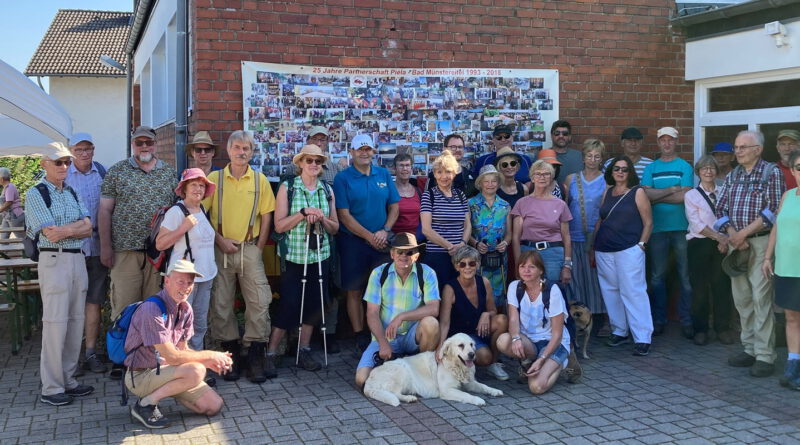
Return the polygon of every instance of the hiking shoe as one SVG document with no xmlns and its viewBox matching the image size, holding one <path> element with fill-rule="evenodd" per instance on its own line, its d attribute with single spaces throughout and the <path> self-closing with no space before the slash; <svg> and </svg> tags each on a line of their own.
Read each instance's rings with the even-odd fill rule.
<svg viewBox="0 0 800 445">
<path fill-rule="evenodd" d="M 74 401 L 73 397 L 64 393 L 57 394 L 49 395 L 44 395 L 40 396 L 40 402 L 48 404 L 54 406 L 62 406 L 70 404 Z"/>
<path fill-rule="evenodd" d="M 241 346 L 237 339 L 236 340 L 221 342 L 220 350 L 230 352 L 233 363 L 233 365 L 230 370 L 223 375 L 223 379 L 226 381 L 237 381 L 241 376 L 242 359 L 241 354 Z"/>
<path fill-rule="evenodd" d="M 272 355 L 270 356 L 266 356 L 264 360 L 264 375 L 267 379 L 271 379 L 277 377 L 276 362 L 276 356 Z"/>
<path fill-rule="evenodd" d="M 740 352 L 732 355 L 728 358 L 728 362 L 729 366 L 738 367 L 752 367 L 756 360 L 756 358 L 744 352 Z"/>
<path fill-rule="evenodd" d="M 487 366 L 487 372 L 496 379 L 502 381 L 506 381 L 511 377 L 503 370 L 503 364 L 499 362 L 495 362 Z"/>
<path fill-rule="evenodd" d="M 78 397 L 85 396 L 91 394 L 94 390 L 94 386 L 84 385 L 80 385 L 80 384 L 74 388 L 65 390 L 66 395 L 74 397 Z"/>
<path fill-rule="evenodd" d="M 630 343 L 631 340 L 630 340 L 629 336 L 620 336 L 615 334 L 611 334 L 606 344 L 611 347 L 616 347 L 625 344 Z"/>
<path fill-rule="evenodd" d="M 728 345 L 735 343 L 738 337 L 735 331 L 729 330 L 725 330 L 727 331 L 723 331 L 717 335 L 718 340 L 721 344 Z"/>
<path fill-rule="evenodd" d="M 665 330 L 665 325 L 663 324 L 655 324 L 654 327 L 652 335 L 655 336 L 659 336 L 663 334 Z"/>
<path fill-rule="evenodd" d="M 82 369 L 90 371 L 94 373 L 106 373 L 107 369 L 106 365 L 98 358 L 96 354 L 92 354 L 86 357 L 82 365 Z"/>
<path fill-rule="evenodd" d="M 774 365 L 757 359 L 750 369 L 750 375 L 754 377 L 766 377 L 771 376 L 774 372 Z"/>
<path fill-rule="evenodd" d="M 706 333 L 704 332 L 698 332 L 694 334 L 693 339 L 693 343 L 696 345 L 702 346 L 707 344 L 708 342 L 708 337 Z"/>
<path fill-rule="evenodd" d="M 647 343 L 636 343 L 634 347 L 634 350 L 633 355 L 638 356 L 647 356 L 650 352 L 651 344 Z"/>
<path fill-rule="evenodd" d="M 313 372 L 319 370 L 321 367 L 320 363 L 313 359 L 310 349 L 301 348 L 299 353 L 298 368 Z"/>
<path fill-rule="evenodd" d="M 341 349 L 337 340 L 335 334 L 326 334 L 325 339 L 327 346 L 327 352 L 330 354 L 336 354 L 341 352 Z"/>
<path fill-rule="evenodd" d="M 139 403 L 142 401 L 136 401 L 138 402 L 131 407 L 131 415 L 142 423 L 146 428 L 157 429 L 168 427 L 170 423 L 168 419 L 160 413 L 157 405 L 149 405 L 143 406 Z"/>
<path fill-rule="evenodd" d="M 568 383 L 575 383 L 579 380 L 582 375 L 582 367 L 578 361 L 577 356 L 573 349 L 569 355 L 567 366 L 565 369 L 566 374 Z"/>
<path fill-rule="evenodd" d="M 266 351 L 266 343 L 260 342 L 251 342 L 248 353 L 247 360 L 247 378 L 253 383 L 261 384 L 265 382 L 268 377 L 265 372 Z"/>
<path fill-rule="evenodd" d="M 784 374 L 780 377 L 779 382 L 780 386 L 788 387 L 790 382 L 797 377 L 800 373 L 800 360 L 794 359 L 796 360 L 788 360 L 784 370 Z"/>
<path fill-rule="evenodd" d="M 123 376 L 125 371 L 125 367 L 124 365 L 114 364 L 109 374 L 109 378 L 113 380 L 121 380 Z"/>
</svg>

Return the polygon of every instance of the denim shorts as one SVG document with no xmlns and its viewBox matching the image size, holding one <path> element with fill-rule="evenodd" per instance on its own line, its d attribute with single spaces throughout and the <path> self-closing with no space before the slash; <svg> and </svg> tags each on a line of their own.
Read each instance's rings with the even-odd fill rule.
<svg viewBox="0 0 800 445">
<path fill-rule="evenodd" d="M 486 347 L 490 347 L 489 342 L 492 341 L 488 338 L 484 338 L 480 337 L 475 334 L 468 334 L 472 339 L 475 343 L 475 349 L 476 351 L 481 348 Z"/>
<path fill-rule="evenodd" d="M 416 341 L 416 332 L 419 322 L 414 322 L 406 333 L 402 335 L 398 335 L 394 340 L 389 341 L 393 353 L 398 354 L 414 354 L 419 352 L 419 346 Z M 356 369 L 366 367 L 375 368 L 375 363 L 373 359 L 374 354 L 379 351 L 380 347 L 377 341 L 373 340 L 364 351 Z"/>
<path fill-rule="evenodd" d="M 568 360 L 569 355 L 569 351 L 561 343 L 551 355 L 550 358 L 563 367 L 566 367 Z M 539 352 L 544 350 L 547 346 L 549 344 L 549 340 L 540 340 L 542 341 L 533 342 L 536 349 L 536 353 L 538 357 Z"/>
</svg>

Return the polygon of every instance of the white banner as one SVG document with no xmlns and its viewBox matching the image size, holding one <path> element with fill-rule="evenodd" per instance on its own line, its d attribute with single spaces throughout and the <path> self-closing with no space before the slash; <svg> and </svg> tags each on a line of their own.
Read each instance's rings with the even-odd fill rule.
<svg viewBox="0 0 800 445">
<path fill-rule="evenodd" d="M 282 174 L 293 173 L 291 158 L 304 144 L 311 126 L 324 125 L 330 133 L 329 152 L 334 159 L 347 159 L 350 140 L 357 134 L 370 134 L 378 147 L 377 163 L 390 168 L 392 158 L 399 153 L 413 154 L 414 175 L 426 175 L 429 163 L 443 151 L 443 140 L 448 134 L 457 133 L 466 140 L 465 159 L 467 163 L 486 151 L 495 126 L 501 124 L 514 126 L 514 149 L 519 152 L 533 152 L 551 145 L 547 129 L 559 116 L 558 70 L 479 68 L 356 68 L 286 65 L 242 61 L 244 128 L 252 132 L 256 141 L 256 152 L 251 163 L 274 182 Z"/>
</svg>

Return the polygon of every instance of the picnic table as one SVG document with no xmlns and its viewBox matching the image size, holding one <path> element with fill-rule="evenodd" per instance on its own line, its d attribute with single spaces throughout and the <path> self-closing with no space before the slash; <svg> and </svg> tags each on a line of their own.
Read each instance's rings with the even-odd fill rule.
<svg viewBox="0 0 800 445">
<path fill-rule="evenodd" d="M 38 263 L 26 258 L 0 258 L 0 270 L 3 274 L 0 283 L 0 290 L 9 301 L 8 305 L 3 307 L 3 312 L 9 312 L 12 318 L 12 354 L 16 355 L 20 350 L 23 337 L 29 337 L 31 333 L 31 326 L 38 317 L 40 296 L 28 294 L 39 289 L 38 280 L 31 278 Z"/>
<path fill-rule="evenodd" d="M 24 245 L 20 242 L 13 243 L 0 244 L 0 257 L 5 259 L 18 258 L 22 256 L 24 249 Z"/>
</svg>

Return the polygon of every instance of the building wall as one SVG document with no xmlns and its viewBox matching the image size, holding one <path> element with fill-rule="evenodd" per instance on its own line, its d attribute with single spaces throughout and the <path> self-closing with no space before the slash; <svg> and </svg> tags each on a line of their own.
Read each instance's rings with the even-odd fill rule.
<svg viewBox="0 0 800 445">
<path fill-rule="evenodd" d="M 360 67 L 486 67 L 559 69 L 560 73 L 561 117 L 572 122 L 577 144 L 589 137 L 601 137 L 613 153 L 619 151 L 619 135 L 626 126 L 638 126 L 646 135 L 645 151 L 656 151 L 655 134 L 660 126 L 674 126 L 687 136 L 680 140 L 679 150 L 692 157 L 693 87 L 684 80 L 684 40 L 680 30 L 670 28 L 668 20 L 674 0 L 646 0 L 606 2 L 497 0 L 421 1 L 393 1 L 365 0 L 355 3 L 347 0 L 255 1 L 227 0 L 196 0 L 192 11 L 193 113 L 190 119 L 190 134 L 200 130 L 210 130 L 215 140 L 224 141 L 232 130 L 242 129 L 241 60 L 291 64 Z"/>
<path fill-rule="evenodd" d="M 60 102 L 73 119 L 73 132 L 86 132 L 92 135 L 96 149 L 94 159 L 108 166 L 126 157 L 126 135 L 128 127 L 126 123 L 126 78 L 72 77 L 50 77 L 49 94 Z"/>
</svg>

